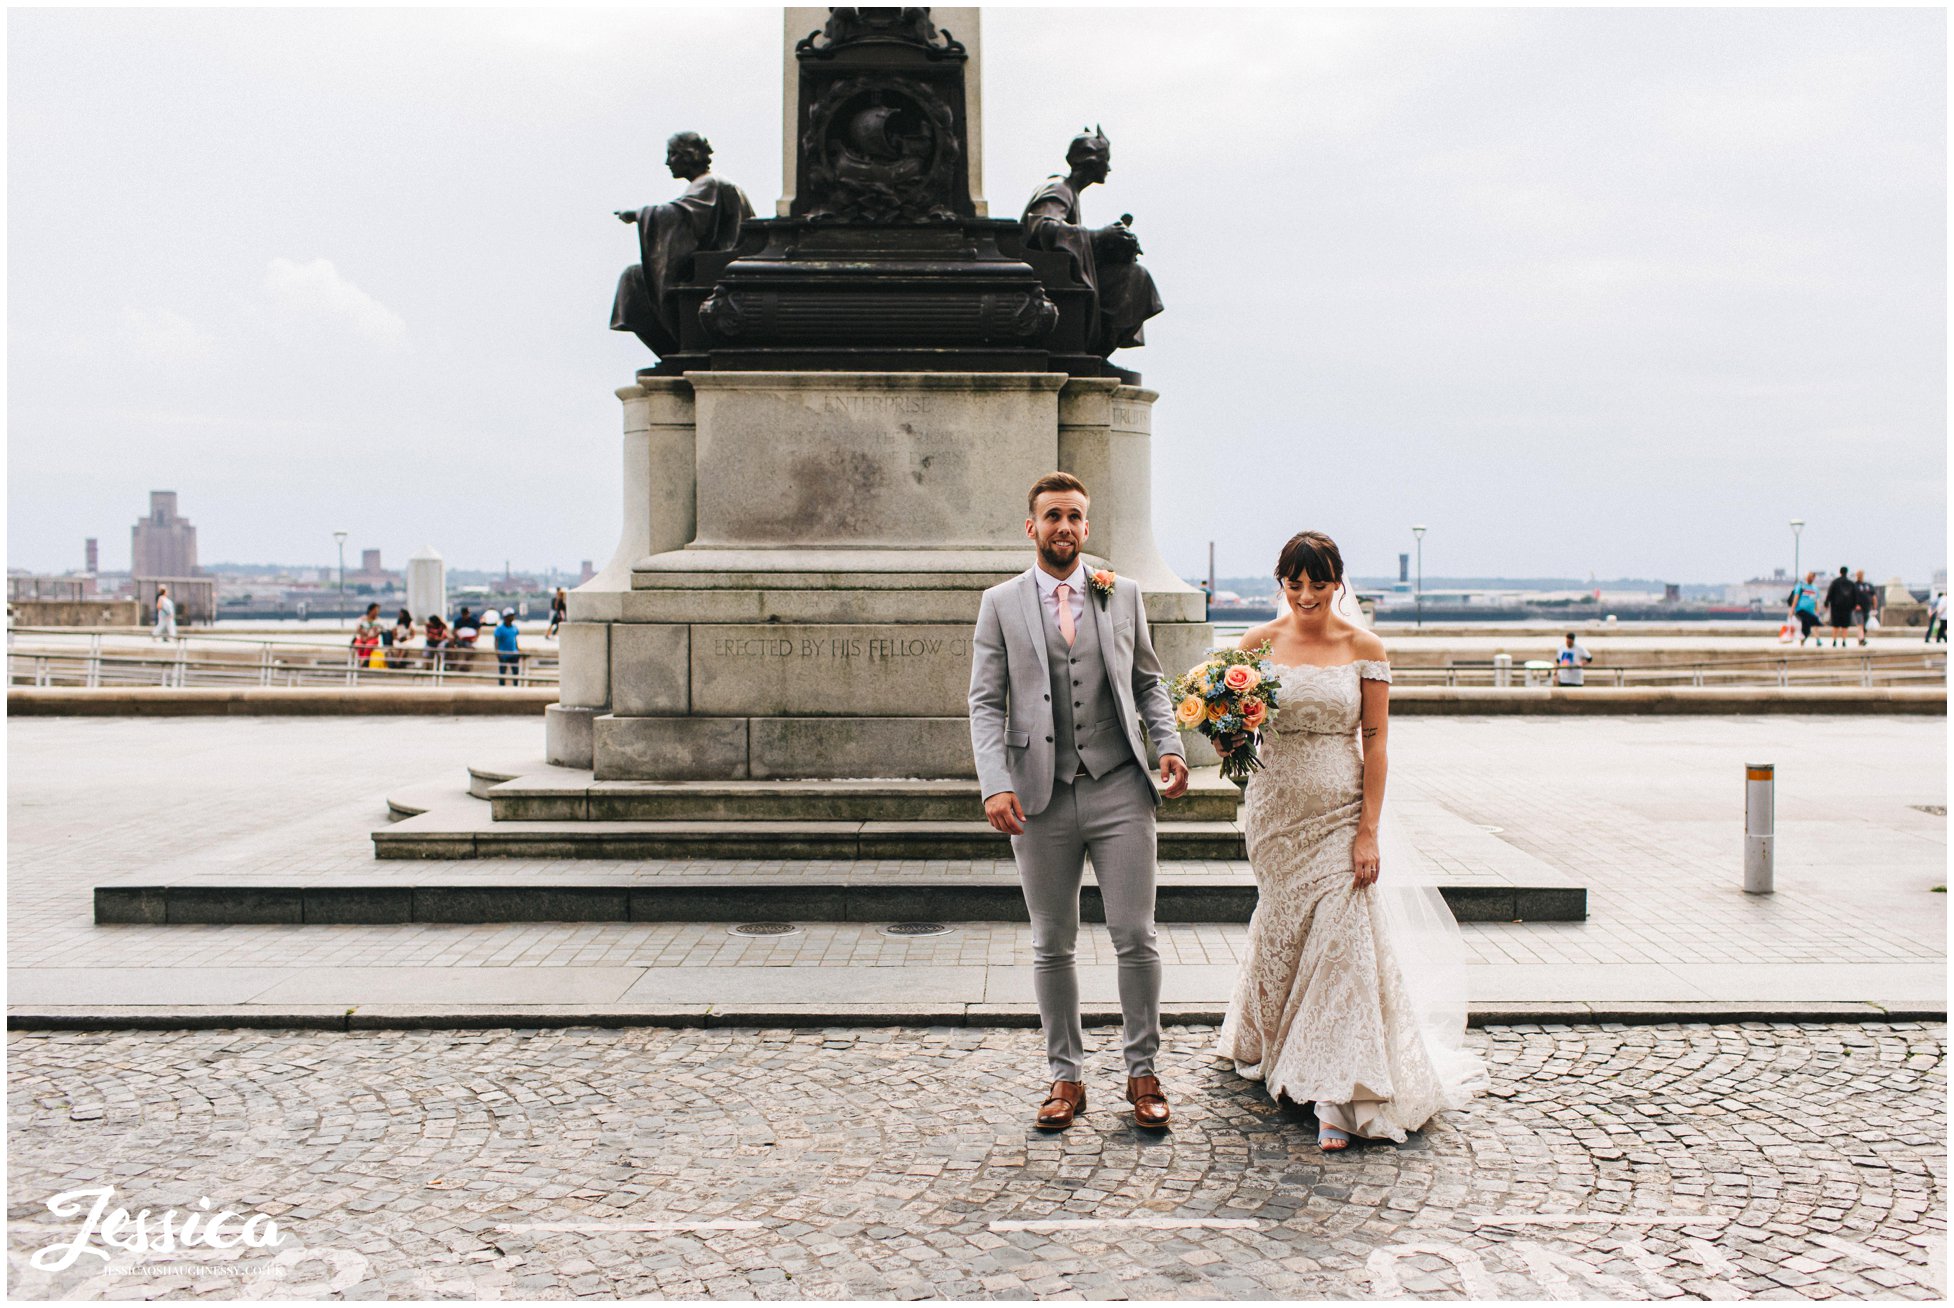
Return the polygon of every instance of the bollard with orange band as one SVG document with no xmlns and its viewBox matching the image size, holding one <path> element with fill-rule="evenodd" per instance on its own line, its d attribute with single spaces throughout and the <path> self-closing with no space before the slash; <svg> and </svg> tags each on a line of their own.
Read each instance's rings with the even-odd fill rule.
<svg viewBox="0 0 1954 1308">
<path fill-rule="evenodd" d="M 1748 764 L 1746 768 L 1746 807 L 1744 891 L 1751 894 L 1769 894 L 1774 892 L 1774 764 Z"/>
</svg>

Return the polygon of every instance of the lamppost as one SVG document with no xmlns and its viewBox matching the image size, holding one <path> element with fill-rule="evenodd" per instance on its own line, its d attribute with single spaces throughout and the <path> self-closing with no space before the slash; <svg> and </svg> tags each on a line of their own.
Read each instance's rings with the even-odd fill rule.
<svg viewBox="0 0 1954 1308">
<path fill-rule="evenodd" d="M 1800 540 L 1802 529 L 1805 524 L 1804 519 L 1792 519 L 1789 524 L 1794 534 L 1794 586 L 1803 579 L 1800 564 Z"/>
<path fill-rule="evenodd" d="M 1414 525 L 1411 529 L 1415 537 L 1417 561 L 1415 598 L 1416 608 L 1416 626 L 1422 628 L 1422 538 L 1427 528 L 1423 525 Z"/>
<path fill-rule="evenodd" d="M 344 543 L 349 533 L 343 530 L 333 532 L 338 550 L 338 603 L 337 610 L 339 619 L 343 621 L 346 616 L 344 600 Z"/>
</svg>

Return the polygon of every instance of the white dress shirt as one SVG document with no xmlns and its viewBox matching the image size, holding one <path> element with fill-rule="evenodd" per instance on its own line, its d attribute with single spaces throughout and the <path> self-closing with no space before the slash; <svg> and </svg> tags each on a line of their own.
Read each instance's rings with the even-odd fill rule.
<svg viewBox="0 0 1954 1308">
<path fill-rule="evenodd" d="M 1057 588 L 1062 583 L 1072 588 L 1068 598 L 1075 632 L 1080 628 L 1084 613 L 1084 592 L 1087 585 L 1087 572 L 1081 559 L 1070 578 L 1063 579 L 1054 577 L 1042 567 L 1034 566 L 1033 572 L 1039 589 L 1040 599 L 1046 613 L 1056 625 L 1059 620 Z"/>
</svg>

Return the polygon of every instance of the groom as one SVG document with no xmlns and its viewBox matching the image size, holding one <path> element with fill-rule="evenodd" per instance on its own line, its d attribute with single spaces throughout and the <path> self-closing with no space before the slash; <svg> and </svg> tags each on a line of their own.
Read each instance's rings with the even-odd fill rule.
<svg viewBox="0 0 1954 1308">
<path fill-rule="evenodd" d="M 1075 476 L 1055 471 L 1031 486 L 1025 532 L 1038 551 L 1034 568 L 984 592 L 977 621 L 969 702 L 974 754 L 988 823 L 1010 836 L 1032 924 L 1035 986 L 1054 1082 L 1035 1119 L 1041 1129 L 1064 1130 L 1085 1107 L 1082 1030 L 1074 956 L 1084 858 L 1090 853 L 1117 958 L 1129 1100 L 1138 1127 L 1165 1128 L 1170 1112 L 1152 1065 L 1159 1045 L 1160 963 L 1155 941 L 1156 804 L 1186 792 L 1188 774 L 1136 584 L 1108 573 L 1088 573 L 1081 556 L 1089 534 L 1087 489 Z M 1160 758 L 1160 791 L 1146 765 L 1148 740 Z"/>
</svg>

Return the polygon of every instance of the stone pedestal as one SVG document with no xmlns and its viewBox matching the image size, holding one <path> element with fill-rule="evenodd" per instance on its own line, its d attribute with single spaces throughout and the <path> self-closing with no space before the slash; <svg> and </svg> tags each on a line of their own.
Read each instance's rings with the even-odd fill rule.
<svg viewBox="0 0 1954 1308">
<path fill-rule="evenodd" d="M 624 390 L 624 530 L 609 565 L 569 597 L 569 621 L 561 628 L 562 698 L 546 729 L 551 763 L 592 769 L 598 780 L 702 780 L 973 777 L 965 702 L 980 592 L 1030 565 L 1024 494 L 1034 479 L 1056 468 L 1076 473 L 1092 491 L 1089 556 L 1142 585 L 1155 646 L 1168 676 L 1196 663 L 1213 641 L 1202 594 L 1171 573 L 1154 544 L 1150 518 L 1150 390 L 1056 373 L 726 373 L 645 379 Z M 1190 759 L 1207 758 L 1206 746 L 1190 738 Z"/>
<path fill-rule="evenodd" d="M 1916 599 L 1899 576 L 1889 580 L 1884 589 L 1881 602 L 1880 617 L 1881 624 L 1886 627 L 1924 627 L 1928 621 L 1929 611 L 1928 605 Z"/>
</svg>

